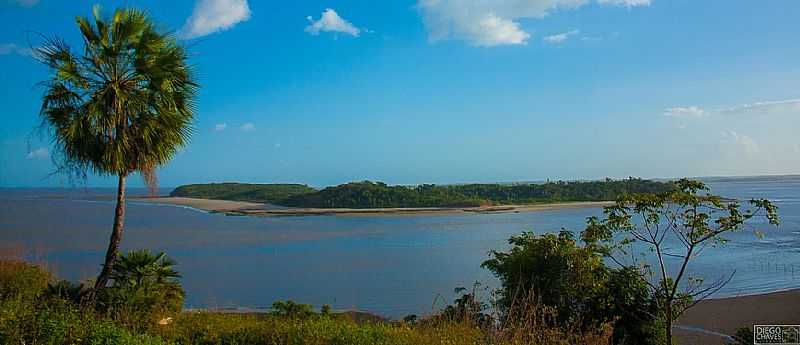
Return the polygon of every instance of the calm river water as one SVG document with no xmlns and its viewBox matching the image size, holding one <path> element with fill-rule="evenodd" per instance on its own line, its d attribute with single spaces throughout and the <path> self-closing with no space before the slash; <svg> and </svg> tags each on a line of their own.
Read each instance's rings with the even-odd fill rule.
<svg viewBox="0 0 800 345">
<path fill-rule="evenodd" d="M 144 248 L 166 252 L 178 261 L 189 307 L 266 307 L 276 300 L 290 299 L 315 305 L 330 304 L 336 309 L 360 309 L 391 317 L 429 313 L 440 298 L 451 302 L 454 287 L 470 286 L 478 280 L 488 286 L 497 286 L 497 281 L 480 266 L 490 249 L 506 249 L 508 236 L 523 231 L 547 232 L 561 229 L 582 230 L 586 217 L 603 213 L 600 209 L 571 209 L 524 213 L 432 216 L 320 216 L 275 218 L 235 217 L 207 213 L 187 208 L 144 204 L 131 202 L 128 211 L 123 249 Z M 98 272 L 110 231 L 113 216 L 112 189 L 0 189 L 0 247 L 3 251 L 22 252 L 31 260 L 43 261 L 62 278 L 77 280 L 91 278 Z M 736 271 L 732 280 L 716 297 L 767 292 L 800 287 L 800 175 L 764 178 L 743 178 L 709 182 L 715 193 L 738 198 L 765 197 L 774 200 L 780 208 L 782 225 L 778 228 L 755 225 L 767 235 L 760 240 L 750 231 L 733 234 L 726 246 L 707 250 L 689 267 L 695 274 L 713 280 Z"/>
</svg>

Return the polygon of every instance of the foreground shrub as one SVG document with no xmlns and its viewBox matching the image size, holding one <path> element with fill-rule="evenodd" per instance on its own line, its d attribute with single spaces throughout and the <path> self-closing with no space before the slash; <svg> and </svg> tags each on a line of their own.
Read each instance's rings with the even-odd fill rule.
<svg viewBox="0 0 800 345">
<path fill-rule="evenodd" d="M 107 344 L 142 345 L 154 345 L 165 344 L 158 337 L 147 335 L 136 335 L 111 321 L 98 318 L 93 309 L 88 307 L 82 307 L 68 299 L 61 298 L 58 294 L 49 291 L 60 291 L 57 284 L 48 287 L 47 282 L 50 278 L 50 274 L 36 266 L 17 262 L 0 261 L 0 289 L 4 290 L 0 298 L 0 344 L 36 344 L 51 345 L 72 344 L 103 345 Z"/>
<path fill-rule="evenodd" d="M 113 284 L 109 287 L 98 292 L 97 301 L 98 310 L 114 319 L 134 331 L 145 331 L 155 327 L 160 320 L 179 314 L 183 306 L 184 291 L 176 279 L 181 276 L 174 268 L 176 262 L 167 257 L 164 253 L 153 254 L 146 250 L 136 250 L 120 256 L 114 266 L 112 273 Z"/>
<path fill-rule="evenodd" d="M 272 310 L 271 314 L 277 316 L 281 316 L 291 318 L 307 318 L 315 314 L 312 306 L 308 304 L 299 304 L 291 300 L 284 301 L 277 301 L 272 304 Z"/>
<path fill-rule="evenodd" d="M 518 324 L 534 326 L 546 330 L 556 327 L 569 334 L 579 334 L 581 338 L 601 331 L 601 337 L 607 328 L 613 328 L 613 343 L 618 344 L 630 344 L 643 345 L 664 343 L 662 333 L 656 330 L 659 322 L 655 316 L 656 308 L 646 282 L 635 272 L 627 269 L 617 270 L 608 268 L 604 263 L 602 252 L 596 247 L 591 245 L 579 246 L 571 232 L 563 231 L 558 234 L 538 235 L 528 232 L 510 238 L 511 249 L 507 252 L 492 251 L 490 259 L 481 265 L 493 272 L 503 283 L 497 303 L 502 324 L 513 331 L 519 328 Z M 527 339 L 547 336 L 539 333 L 521 337 Z"/>
<path fill-rule="evenodd" d="M 51 277 L 49 273 L 37 266 L 20 261 L 0 261 L 0 300 L 4 300 L 14 298 L 18 298 L 26 300 L 34 299 L 44 292 Z"/>
</svg>

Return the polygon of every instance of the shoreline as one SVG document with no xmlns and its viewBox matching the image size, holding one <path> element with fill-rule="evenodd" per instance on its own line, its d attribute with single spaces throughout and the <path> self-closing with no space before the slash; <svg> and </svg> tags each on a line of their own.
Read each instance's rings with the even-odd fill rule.
<svg viewBox="0 0 800 345">
<path fill-rule="evenodd" d="M 520 205 L 506 205 L 479 207 L 424 207 L 402 208 L 367 208 L 363 209 L 341 208 L 292 208 L 252 202 L 221 200 L 178 197 L 132 197 L 131 201 L 177 206 L 189 207 L 213 213 L 222 213 L 235 216 L 262 216 L 266 217 L 285 216 L 356 215 L 437 215 L 472 214 L 514 213 L 579 208 L 593 208 L 613 205 L 613 201 L 569 202 L 565 202 L 542 204 Z"/>
<path fill-rule="evenodd" d="M 681 344 L 726 344 L 727 339 L 723 335 L 734 335 L 737 329 L 743 327 L 751 327 L 755 324 L 800 324 L 800 288 L 772 292 L 710 299 L 702 301 L 689 310 L 676 321 L 676 336 Z"/>
</svg>

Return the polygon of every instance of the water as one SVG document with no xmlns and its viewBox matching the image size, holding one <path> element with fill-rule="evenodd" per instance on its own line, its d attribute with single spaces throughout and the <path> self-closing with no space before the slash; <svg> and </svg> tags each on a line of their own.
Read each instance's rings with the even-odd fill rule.
<svg viewBox="0 0 800 345">
<path fill-rule="evenodd" d="M 508 236 L 528 229 L 538 232 L 582 229 L 586 217 L 603 213 L 598 209 L 568 209 L 528 213 L 406 216 L 320 216 L 275 218 L 235 217 L 206 213 L 193 209 L 131 202 L 129 203 L 123 249 L 144 248 L 166 252 L 178 261 L 189 307 L 266 307 L 276 300 L 290 299 L 315 305 L 330 304 L 336 309 L 360 309 L 391 317 L 430 313 L 443 300 L 452 301 L 454 287 L 470 287 L 476 280 L 494 287 L 498 283 L 480 264 L 491 249 L 506 250 Z M 0 248 L 23 248 L 29 259 L 44 261 L 61 277 L 72 280 L 93 278 L 99 270 L 110 233 L 113 214 L 113 189 L 65 190 L 39 189 L 0 189 Z M 708 250 L 689 266 L 692 272 L 711 281 L 736 271 L 733 279 L 715 297 L 767 292 L 800 287 L 800 176 L 739 179 L 709 182 L 716 193 L 739 198 L 764 197 L 775 200 L 780 209 L 782 224 L 778 229 L 756 224 L 767 236 L 759 240 L 751 231 L 732 234 L 728 246 Z M 145 192 L 132 189 L 132 194 Z"/>
</svg>

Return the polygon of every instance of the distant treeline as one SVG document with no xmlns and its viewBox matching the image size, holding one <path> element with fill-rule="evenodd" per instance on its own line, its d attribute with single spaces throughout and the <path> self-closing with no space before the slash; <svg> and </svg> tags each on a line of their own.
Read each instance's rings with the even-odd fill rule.
<svg viewBox="0 0 800 345">
<path fill-rule="evenodd" d="M 312 193 L 317 191 L 307 185 L 295 184 L 255 184 L 233 183 L 211 183 L 209 184 L 193 184 L 180 186 L 171 192 L 169 196 L 178 197 L 187 197 L 207 199 L 229 200 L 268 203 L 278 203 L 294 195 Z"/>
<path fill-rule="evenodd" d="M 172 196 L 263 202 L 292 207 L 317 208 L 392 208 L 415 207 L 467 207 L 512 204 L 529 204 L 580 201 L 611 201 L 626 193 L 648 193 L 668 191 L 674 187 L 671 182 L 660 182 L 635 178 L 622 180 L 611 180 L 579 182 L 550 182 L 539 184 L 481 184 L 447 185 L 390 186 L 384 183 L 367 181 L 349 183 L 317 190 L 304 185 L 248 184 L 227 183 L 181 186 L 171 193 Z"/>
</svg>

